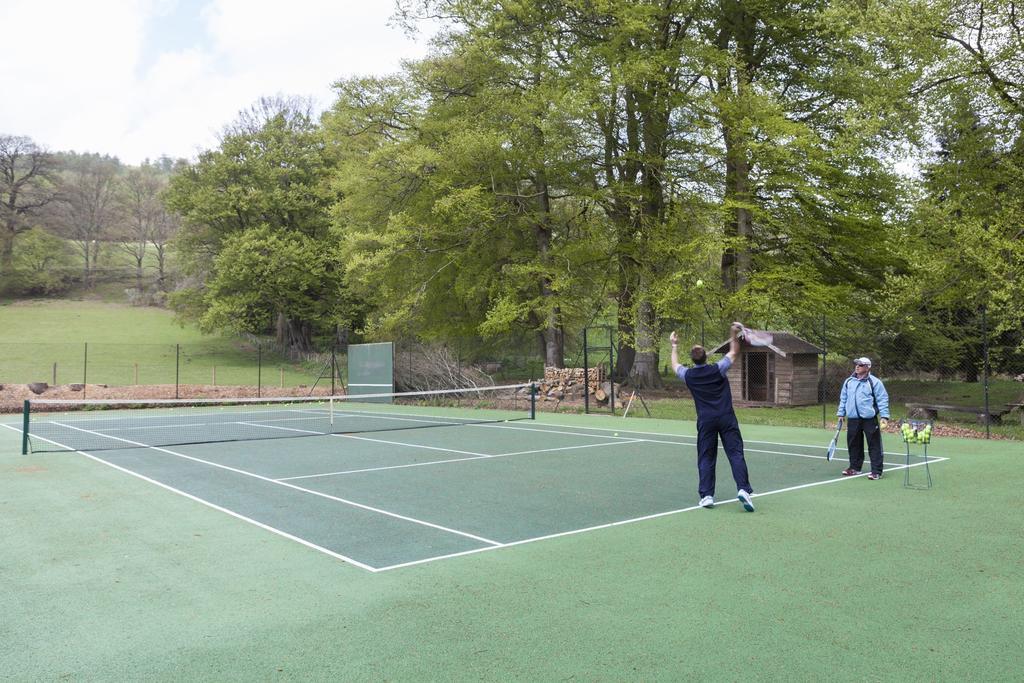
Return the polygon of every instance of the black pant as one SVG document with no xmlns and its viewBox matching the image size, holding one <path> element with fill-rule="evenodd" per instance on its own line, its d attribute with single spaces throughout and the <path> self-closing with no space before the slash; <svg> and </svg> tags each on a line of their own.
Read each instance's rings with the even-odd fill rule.
<svg viewBox="0 0 1024 683">
<path fill-rule="evenodd" d="M 720 437 L 731 466 L 732 474 L 738 489 L 752 493 L 744 456 L 743 441 L 735 413 L 724 416 L 698 420 L 698 442 L 699 497 L 713 496 L 715 491 L 718 442 Z"/>
<path fill-rule="evenodd" d="M 871 418 L 848 418 L 847 433 L 847 443 L 850 467 L 859 472 L 864 464 L 863 440 L 867 440 L 871 465 L 871 471 L 880 474 L 883 470 L 883 452 L 880 426 L 877 417 Z"/>
</svg>

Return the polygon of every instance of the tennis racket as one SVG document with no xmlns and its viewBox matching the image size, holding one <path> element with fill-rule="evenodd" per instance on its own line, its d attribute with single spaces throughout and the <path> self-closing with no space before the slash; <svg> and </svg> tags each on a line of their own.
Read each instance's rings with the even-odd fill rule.
<svg viewBox="0 0 1024 683">
<path fill-rule="evenodd" d="M 837 430 L 828 447 L 826 457 L 828 462 L 833 460 L 839 436 L 841 432 L 844 418 L 840 417 L 838 421 Z"/>
</svg>

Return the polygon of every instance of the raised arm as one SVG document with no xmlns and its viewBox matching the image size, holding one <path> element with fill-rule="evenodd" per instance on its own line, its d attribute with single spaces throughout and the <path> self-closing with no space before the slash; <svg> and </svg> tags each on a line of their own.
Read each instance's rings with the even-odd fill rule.
<svg viewBox="0 0 1024 683">
<path fill-rule="evenodd" d="M 729 359 L 731 364 L 735 361 L 740 349 L 740 345 L 739 334 L 742 329 L 742 324 L 738 322 L 734 322 L 731 327 L 730 334 L 730 349 L 726 355 Z"/>
<path fill-rule="evenodd" d="M 674 373 L 678 374 L 678 370 L 680 366 L 678 358 L 678 337 L 676 331 L 672 331 L 670 335 L 671 353 L 671 364 Z"/>
</svg>

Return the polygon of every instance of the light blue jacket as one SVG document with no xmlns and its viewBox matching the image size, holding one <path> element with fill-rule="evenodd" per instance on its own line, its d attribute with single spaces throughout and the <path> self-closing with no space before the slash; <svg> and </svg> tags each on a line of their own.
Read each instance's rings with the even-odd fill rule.
<svg viewBox="0 0 1024 683">
<path fill-rule="evenodd" d="M 888 419 L 890 415 L 889 408 L 889 398 L 883 382 L 869 373 L 864 379 L 858 379 L 855 374 L 846 379 L 841 390 L 837 416 L 853 418 L 870 418 L 875 417 L 876 413 L 874 405 L 877 400 L 878 412 L 879 417 Z M 874 390 L 874 401 L 872 397 L 872 386 Z"/>
</svg>

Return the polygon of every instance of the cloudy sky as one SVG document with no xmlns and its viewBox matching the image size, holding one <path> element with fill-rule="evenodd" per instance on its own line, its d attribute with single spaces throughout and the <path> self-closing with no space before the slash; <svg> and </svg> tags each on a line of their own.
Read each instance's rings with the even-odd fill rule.
<svg viewBox="0 0 1024 683">
<path fill-rule="evenodd" d="M 133 164 L 163 156 L 194 158 L 198 151 L 216 146 L 217 132 L 261 96 L 286 95 L 311 96 L 323 108 L 332 102 L 331 82 L 348 76 L 384 74 L 397 71 L 401 60 L 426 55 L 429 26 L 414 40 L 389 23 L 394 0 L 52 0 L 0 0 L 4 53 L 0 63 L 0 134 L 26 135 L 47 149 L 107 153 Z"/>
</svg>

